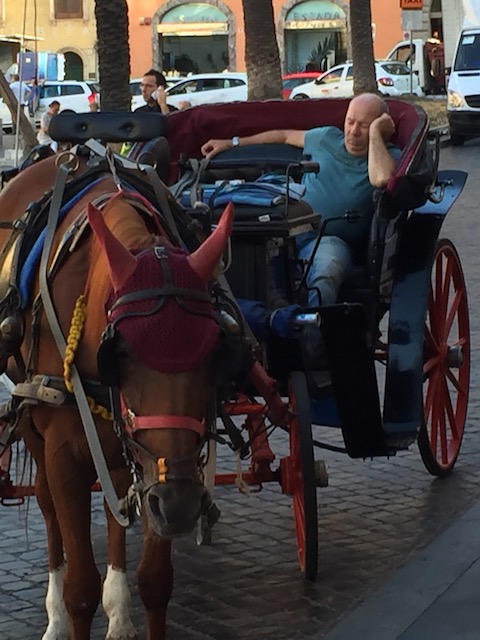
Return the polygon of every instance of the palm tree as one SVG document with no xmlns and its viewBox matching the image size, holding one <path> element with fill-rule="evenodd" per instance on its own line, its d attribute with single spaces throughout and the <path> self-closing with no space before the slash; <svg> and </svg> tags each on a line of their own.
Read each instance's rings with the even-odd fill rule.
<svg viewBox="0 0 480 640">
<path fill-rule="evenodd" d="M 244 17 L 246 48 L 246 67 L 248 78 L 248 100 L 261 100 L 275 98 L 281 98 L 282 82 L 280 60 L 276 35 L 272 0 L 242 0 Z"/>
<path fill-rule="evenodd" d="M 372 21 L 370 0 L 350 0 L 350 15 L 352 58 L 354 70 L 354 94 L 357 95 L 361 93 L 368 92 L 376 93 L 378 91 L 374 63 L 373 45 L 371 25 Z"/>
<path fill-rule="evenodd" d="M 99 67 L 101 107 L 104 111 L 130 110 L 131 98 L 129 89 L 130 67 L 128 20 L 128 6 L 126 0 L 95 0 L 95 14 L 97 26 L 97 40 Z"/>
</svg>

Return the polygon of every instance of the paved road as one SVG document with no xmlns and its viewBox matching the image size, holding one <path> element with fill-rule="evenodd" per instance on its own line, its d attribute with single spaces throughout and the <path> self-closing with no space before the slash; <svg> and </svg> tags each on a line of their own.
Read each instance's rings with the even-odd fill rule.
<svg viewBox="0 0 480 640">
<path fill-rule="evenodd" d="M 169 613 L 169 640 L 307 640 L 320 639 L 360 600 L 435 538 L 480 498 L 480 427 L 478 420 L 480 362 L 474 348 L 472 362 L 472 392 L 467 428 L 461 455 L 453 475 L 445 480 L 432 479 L 425 470 L 415 446 L 390 460 L 354 461 L 335 453 L 324 453 L 331 479 L 329 487 L 319 491 L 320 545 L 320 572 L 316 585 L 305 584 L 300 577 L 297 565 L 294 528 L 290 499 L 281 495 L 279 487 L 270 484 L 260 493 L 247 497 L 230 488 L 219 488 L 216 499 L 223 513 L 211 547 L 197 547 L 192 539 L 179 541 L 175 546 L 174 559 L 176 570 L 175 590 Z M 0 639 L 11 640 L 41 637 L 45 625 L 44 600 L 47 561 L 43 522 L 33 501 L 28 509 L 0 509 Z M 473 348 L 478 342 L 480 327 L 480 266 L 477 259 L 478 191 L 474 176 L 478 174 L 479 141 L 467 143 L 463 149 L 443 149 L 441 165 L 446 168 L 464 168 L 472 174 L 465 190 L 445 224 L 442 233 L 457 244 L 465 268 L 470 300 Z M 94 495 L 93 535 L 99 566 L 105 566 L 104 522 L 100 496 Z M 141 529 L 136 524 L 128 533 L 130 555 L 130 576 L 132 586 L 141 540 Z M 96 617 L 92 639 L 104 638 L 106 623 L 100 611 Z M 133 595 L 134 617 L 143 638 L 144 632 L 142 610 L 138 598 Z M 279 458 L 287 453 L 286 443 L 282 437 L 273 436 L 272 445 Z M 233 470 L 234 462 L 225 458 L 221 461 Z M 334 438 L 334 433 L 326 431 L 326 438 Z"/>
</svg>

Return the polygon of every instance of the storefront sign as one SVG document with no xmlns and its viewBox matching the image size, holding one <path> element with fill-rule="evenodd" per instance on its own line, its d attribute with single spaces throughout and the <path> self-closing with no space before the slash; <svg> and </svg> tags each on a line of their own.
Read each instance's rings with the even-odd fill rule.
<svg viewBox="0 0 480 640">
<path fill-rule="evenodd" d="M 340 29 L 346 27 L 346 20 L 339 19 L 335 20 L 325 20 L 291 21 L 285 22 L 285 29 L 299 30 L 302 29 Z"/>
</svg>

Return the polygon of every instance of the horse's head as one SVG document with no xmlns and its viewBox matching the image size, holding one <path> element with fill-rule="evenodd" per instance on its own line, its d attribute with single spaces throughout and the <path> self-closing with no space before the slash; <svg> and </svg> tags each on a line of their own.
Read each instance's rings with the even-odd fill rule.
<svg viewBox="0 0 480 640">
<path fill-rule="evenodd" d="M 225 248 L 231 229 L 234 208 L 229 205 L 216 229 L 194 253 L 189 254 L 181 249 L 164 244 L 132 252 L 109 230 L 100 211 L 90 205 L 88 213 L 90 223 L 107 259 L 112 289 L 107 305 L 107 339 L 99 349 L 99 368 L 101 376 L 108 367 L 109 383 L 118 386 L 128 412 L 127 422 L 136 456 L 143 470 L 144 504 L 149 523 L 157 534 L 168 537 L 184 534 L 192 530 L 198 517 L 207 509 L 211 501 L 199 474 L 198 462 L 207 415 L 214 398 L 210 362 L 219 334 L 219 324 L 208 288 L 209 282 Z"/>
</svg>

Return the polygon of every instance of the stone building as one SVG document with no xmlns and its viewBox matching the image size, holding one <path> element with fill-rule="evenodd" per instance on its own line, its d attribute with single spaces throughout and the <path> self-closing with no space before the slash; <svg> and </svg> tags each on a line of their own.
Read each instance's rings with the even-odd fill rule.
<svg viewBox="0 0 480 640">
<path fill-rule="evenodd" d="M 128 0 L 131 65 L 132 77 L 137 77 L 152 66 L 169 71 L 200 71 L 245 70 L 245 41 L 242 0 L 204 0 L 197 2 L 182 0 Z M 0 67 L 5 73 L 21 47 L 31 51 L 63 53 L 65 57 L 65 78 L 70 79 L 96 79 L 98 73 L 94 0 L 28 0 L 24 3 L 13 0 L 0 0 Z M 350 57 L 349 34 L 349 0 L 272 0 L 282 66 L 285 71 L 303 70 L 306 66 L 323 69 Z M 454 47 L 463 19 L 463 0 L 423 0 L 423 9 L 416 13 L 414 37 L 427 38 L 436 31 L 445 42 L 446 65 L 451 64 Z M 395 43 L 407 35 L 399 0 L 371 0 L 374 50 L 377 59 L 384 57 Z"/>
<path fill-rule="evenodd" d="M 232 70 L 244 70 L 245 40 L 241 0 L 203 0 L 199 3 L 182 0 L 171 0 L 161 3 L 156 0 L 128 0 L 129 10 L 132 76 L 139 76 L 151 64 L 166 71 L 193 72 L 216 72 L 228 68 Z M 274 13 L 281 61 L 285 71 L 302 71 L 308 63 L 323 69 L 350 57 L 349 36 L 349 0 L 273 0 Z M 423 9 L 416 13 L 414 37 L 428 38 L 436 31 L 446 39 L 447 56 L 453 56 L 453 47 L 463 19 L 462 0 L 423 0 Z M 375 58 L 380 59 L 386 56 L 394 44 L 410 35 L 405 28 L 405 17 L 398 0 L 371 0 Z"/>
</svg>

